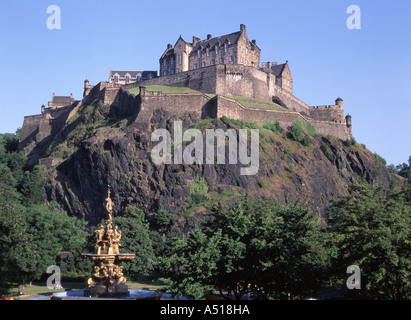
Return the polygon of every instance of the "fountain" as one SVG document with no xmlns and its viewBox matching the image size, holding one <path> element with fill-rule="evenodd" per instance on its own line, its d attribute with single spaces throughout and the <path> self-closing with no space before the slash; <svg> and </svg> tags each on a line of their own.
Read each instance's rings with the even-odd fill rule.
<svg viewBox="0 0 411 320">
<path fill-rule="evenodd" d="M 108 220 L 105 221 L 105 228 L 102 224 L 99 229 L 95 231 L 96 235 L 95 253 L 81 254 L 84 258 L 92 260 L 94 264 L 91 276 L 87 282 L 87 289 L 78 291 L 57 293 L 50 297 L 54 300 L 64 300 L 75 299 L 79 300 L 94 299 L 119 299 L 142 300 L 160 300 L 162 295 L 155 292 L 138 290 L 129 290 L 123 272 L 123 267 L 120 262 L 127 260 L 133 260 L 136 254 L 120 253 L 120 249 L 121 232 L 116 225 L 113 229 L 113 203 L 110 197 L 111 193 L 109 188 L 107 197 L 105 200 L 105 205 L 108 216 Z"/>
</svg>

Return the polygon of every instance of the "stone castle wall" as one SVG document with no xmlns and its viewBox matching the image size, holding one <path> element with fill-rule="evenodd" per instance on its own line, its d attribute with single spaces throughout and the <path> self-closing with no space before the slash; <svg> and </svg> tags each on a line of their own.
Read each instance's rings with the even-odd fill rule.
<svg viewBox="0 0 411 320">
<path fill-rule="evenodd" d="M 250 108 L 246 108 L 236 101 L 232 99 L 222 96 L 216 96 L 217 116 L 219 118 L 225 116 L 232 119 L 239 120 L 266 122 L 274 119 L 278 119 L 282 127 L 286 129 L 294 124 L 295 119 L 299 118 L 304 126 L 308 123 L 311 123 L 316 129 L 318 133 L 327 135 L 329 134 L 344 140 L 353 138 L 351 127 L 348 127 L 345 120 L 340 122 L 326 121 L 312 119 L 305 116 L 298 112 L 293 112 L 287 111 L 266 109 Z"/>
<path fill-rule="evenodd" d="M 327 106 L 310 107 L 291 93 L 276 85 L 276 80 L 274 75 L 251 66 L 227 64 L 211 66 L 167 76 L 155 78 L 122 86 L 111 83 L 101 82 L 92 87 L 86 80 L 83 100 L 77 101 L 71 106 L 56 109 L 42 108 L 42 114 L 38 115 L 25 117 L 20 139 L 20 147 L 26 151 L 32 149 L 26 146 L 39 143 L 59 130 L 78 110 L 82 104 L 89 104 L 98 99 L 102 100 L 105 105 L 110 105 L 110 117 L 117 118 L 127 118 L 133 116 L 139 122 L 148 123 L 152 116 L 154 110 L 162 109 L 178 116 L 187 112 L 196 112 L 200 118 L 225 116 L 233 119 L 263 122 L 277 118 L 284 128 L 291 126 L 296 118 L 300 118 L 303 123 L 310 122 L 314 125 L 319 133 L 333 135 L 342 139 L 352 139 L 351 123 L 347 124 L 344 114 L 342 100 L 335 105 Z M 228 96 L 239 96 L 280 101 L 289 110 L 285 111 L 251 108 L 246 108 Z M 156 85 L 190 88 L 200 92 L 185 94 L 166 94 L 159 92 L 146 91 L 143 86 Z M 142 87 L 141 94 L 136 97 L 127 90 L 138 86 Z M 213 99 L 204 93 L 217 94 Z"/>
<path fill-rule="evenodd" d="M 202 118 L 212 117 L 216 113 L 212 111 L 215 110 L 212 106 L 211 98 L 204 94 L 200 93 L 170 94 L 165 94 L 161 92 L 155 92 L 147 91 L 143 88 L 141 88 L 140 96 L 140 110 L 136 122 L 148 124 L 152 117 L 155 110 L 161 109 L 173 115 L 180 116 L 189 113 L 195 113 Z"/>
<path fill-rule="evenodd" d="M 304 113 L 310 115 L 310 106 L 309 106 L 294 96 L 288 91 L 274 84 L 276 79 L 274 75 L 263 71 L 257 68 L 250 66 L 229 64 L 205 67 L 200 69 L 183 72 L 177 74 L 160 77 L 131 84 L 121 87 L 128 89 L 140 86 L 159 85 L 178 87 L 185 87 L 205 93 L 249 97 L 270 100 L 274 97 L 278 97 L 287 107 L 290 110 Z"/>
<path fill-rule="evenodd" d="M 313 119 L 325 121 L 344 121 L 344 111 L 342 106 L 336 105 L 330 105 L 328 106 L 320 106 L 312 107 L 310 110 L 310 115 Z"/>
</svg>

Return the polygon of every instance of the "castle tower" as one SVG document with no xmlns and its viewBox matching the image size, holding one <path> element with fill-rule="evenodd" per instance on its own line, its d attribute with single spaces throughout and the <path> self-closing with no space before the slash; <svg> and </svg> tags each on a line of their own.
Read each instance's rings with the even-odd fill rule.
<svg viewBox="0 0 411 320">
<path fill-rule="evenodd" d="M 346 117 L 345 120 L 346 118 L 346 123 L 347 127 L 351 128 L 352 126 L 352 116 L 349 114 L 348 113 Z"/>
<path fill-rule="evenodd" d="M 93 86 L 90 85 L 89 80 L 86 79 L 84 82 L 84 87 L 83 98 L 87 96 L 90 92 L 93 87 Z"/>
<path fill-rule="evenodd" d="M 335 102 L 338 107 L 342 109 L 343 109 L 343 99 L 342 99 L 339 97 L 338 97 Z"/>
</svg>

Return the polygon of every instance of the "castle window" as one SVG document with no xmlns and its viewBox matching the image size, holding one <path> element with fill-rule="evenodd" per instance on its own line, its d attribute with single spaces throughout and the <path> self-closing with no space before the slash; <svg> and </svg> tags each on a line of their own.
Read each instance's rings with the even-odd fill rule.
<svg viewBox="0 0 411 320">
<path fill-rule="evenodd" d="M 230 56 L 229 61 L 232 62 L 234 61 L 234 57 L 232 56 Z"/>
<path fill-rule="evenodd" d="M 197 69 L 198 67 L 198 65 L 196 63 L 194 66 L 194 69 Z"/>
<path fill-rule="evenodd" d="M 165 58 L 164 60 L 164 63 L 163 64 L 165 68 L 167 66 L 167 62 Z"/>
<path fill-rule="evenodd" d="M 220 58 L 220 64 L 224 64 L 224 59 L 222 58 Z"/>
<path fill-rule="evenodd" d="M 182 55 L 180 55 L 182 54 L 178 55 L 178 62 L 181 66 L 182 62 Z"/>
<path fill-rule="evenodd" d="M 248 55 L 248 48 L 246 48 L 246 55 Z"/>
<path fill-rule="evenodd" d="M 210 48 L 207 48 L 207 56 L 210 56 L 210 50 L 211 52 Z"/>
<path fill-rule="evenodd" d="M 174 59 L 175 58 L 171 57 L 170 62 L 171 65 L 175 64 L 174 63 Z"/>
<path fill-rule="evenodd" d="M 202 67 L 206 67 L 206 62 L 203 62 L 202 65 Z"/>
<path fill-rule="evenodd" d="M 246 59 L 245 62 L 246 65 L 248 65 L 248 59 Z"/>
<path fill-rule="evenodd" d="M 198 57 L 200 60 L 202 56 L 202 52 L 200 48 L 198 51 Z"/>
<path fill-rule="evenodd" d="M 220 54 L 219 53 L 219 49 L 220 49 L 218 44 L 217 46 L 216 44 L 216 55 Z"/>
<path fill-rule="evenodd" d="M 225 51 L 228 52 L 228 48 L 229 46 L 227 42 L 225 45 Z"/>
<path fill-rule="evenodd" d="M 167 76 L 167 71 L 164 71 L 163 75 L 166 76 Z"/>
<path fill-rule="evenodd" d="M 211 60 L 211 65 L 215 65 L 215 60 L 213 60 L 215 59 Z"/>
</svg>

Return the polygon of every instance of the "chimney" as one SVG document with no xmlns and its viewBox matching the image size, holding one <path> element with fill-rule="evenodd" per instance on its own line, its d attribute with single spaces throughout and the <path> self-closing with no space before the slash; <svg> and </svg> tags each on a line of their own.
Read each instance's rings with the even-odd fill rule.
<svg viewBox="0 0 411 320">
<path fill-rule="evenodd" d="M 173 45 L 172 47 L 172 44 L 168 44 L 167 47 L 168 50 L 172 49 Z"/>
<path fill-rule="evenodd" d="M 272 62 L 272 67 L 273 67 L 277 66 L 277 62 Z"/>
<path fill-rule="evenodd" d="M 71 92 L 70 97 L 72 100 L 73 98 L 73 94 Z"/>
<path fill-rule="evenodd" d="M 252 40 L 252 43 L 255 47 L 256 45 L 256 40 L 254 40 L 256 39 Z"/>
<path fill-rule="evenodd" d="M 55 94 L 54 92 L 52 95 L 52 100 L 54 103 Z"/>
<path fill-rule="evenodd" d="M 193 46 L 197 44 L 196 43 L 200 41 L 200 38 L 199 38 L 195 36 L 193 36 Z"/>
<path fill-rule="evenodd" d="M 210 40 L 212 37 L 212 35 L 210 34 L 207 35 L 207 40 Z"/>
<path fill-rule="evenodd" d="M 243 24 L 240 25 L 240 30 L 241 32 L 245 32 L 246 30 L 246 26 Z"/>
</svg>

